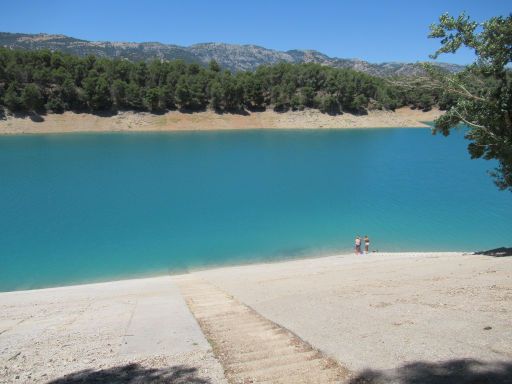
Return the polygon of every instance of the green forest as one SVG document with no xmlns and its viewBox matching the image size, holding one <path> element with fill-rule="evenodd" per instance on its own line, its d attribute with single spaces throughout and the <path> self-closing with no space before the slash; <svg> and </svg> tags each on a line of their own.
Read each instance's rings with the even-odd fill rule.
<svg viewBox="0 0 512 384">
<path fill-rule="evenodd" d="M 90 56 L 82 57 L 44 50 L 36 51 L 14 50 L 0 47 L 0 108 L 11 113 L 60 113 L 70 110 L 80 112 L 112 112 L 126 110 L 158 113 L 170 110 L 199 111 L 210 109 L 220 112 L 260 111 L 270 108 L 278 112 L 311 108 L 333 115 L 345 112 L 362 114 L 371 109 L 383 109 L 392 110 L 405 105 L 426 110 L 437 104 L 443 110 L 452 102 L 447 96 L 423 88 L 403 89 L 387 80 L 348 69 L 334 68 L 311 63 L 303 64 L 282 63 L 269 66 L 261 66 L 254 71 L 232 73 L 221 68 L 214 60 L 207 66 L 176 61 L 133 62 L 126 60 Z"/>
</svg>

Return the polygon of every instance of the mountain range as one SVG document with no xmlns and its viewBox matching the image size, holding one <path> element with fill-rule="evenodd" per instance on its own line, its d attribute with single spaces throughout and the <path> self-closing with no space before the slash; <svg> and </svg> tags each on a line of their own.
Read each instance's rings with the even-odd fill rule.
<svg viewBox="0 0 512 384">
<path fill-rule="evenodd" d="M 0 45 L 12 49 L 23 49 L 32 50 L 45 49 L 83 56 L 90 54 L 103 57 L 128 59 L 133 61 L 157 59 L 166 60 L 182 59 L 187 62 L 194 62 L 207 65 L 213 58 L 221 67 L 232 71 L 253 70 L 264 64 L 275 64 L 280 62 L 299 63 L 305 63 L 309 62 L 341 68 L 350 68 L 355 70 L 382 77 L 397 76 L 414 76 L 424 73 L 420 63 L 406 63 L 394 62 L 372 63 L 362 60 L 330 57 L 320 52 L 313 50 L 297 50 L 281 51 L 270 49 L 255 45 L 240 45 L 220 43 L 205 43 L 195 44 L 187 47 L 183 46 L 153 42 L 145 42 L 141 43 L 125 42 L 89 41 L 62 35 L 39 33 L 41 34 L 31 34 L 0 32 Z M 462 65 L 435 62 L 436 65 L 450 72 L 457 72 L 463 69 Z"/>
</svg>

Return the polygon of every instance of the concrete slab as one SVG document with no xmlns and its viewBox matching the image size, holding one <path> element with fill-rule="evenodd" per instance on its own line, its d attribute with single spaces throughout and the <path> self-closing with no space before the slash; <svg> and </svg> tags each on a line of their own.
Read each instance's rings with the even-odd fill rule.
<svg viewBox="0 0 512 384">
<path fill-rule="evenodd" d="M 188 309 L 185 302 L 175 284 L 168 279 L 160 283 L 152 283 L 152 291 L 142 296 L 138 297 L 124 335 L 119 354 L 123 356 L 136 356 L 142 354 L 169 354 L 187 353 L 199 348 L 209 349 L 209 345 L 197 323 Z"/>
<path fill-rule="evenodd" d="M 169 276 L 161 277 L 27 291 L 0 293 L 0 382 L 15 383 L 45 382 L 85 370 L 92 373 L 135 362 L 145 367 L 160 369 L 178 367 L 172 372 L 182 372 L 216 383 L 225 383 L 222 367 L 213 356 L 210 347 L 197 323 L 189 311 L 181 295 Z M 196 377 L 186 376 L 191 380 Z"/>
</svg>

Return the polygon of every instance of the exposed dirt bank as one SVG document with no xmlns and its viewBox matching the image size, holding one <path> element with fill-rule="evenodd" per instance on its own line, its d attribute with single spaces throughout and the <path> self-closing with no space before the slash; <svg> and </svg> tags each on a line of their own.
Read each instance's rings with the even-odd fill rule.
<svg viewBox="0 0 512 384">
<path fill-rule="evenodd" d="M 307 129 L 338 128 L 368 128 L 391 127 L 427 127 L 423 122 L 433 120 L 443 113 L 436 109 L 426 112 L 401 107 L 394 112 L 386 111 L 372 111 L 367 115 L 358 116 L 349 114 L 334 116 L 323 114 L 316 110 L 308 110 L 295 112 L 279 113 L 271 111 L 249 113 L 245 115 L 237 114 L 218 114 L 212 111 L 193 113 L 183 113 L 174 111 L 159 115 L 144 113 L 122 112 L 115 115 L 106 117 L 90 114 L 78 114 L 71 112 L 60 114 L 50 114 L 36 118 L 26 117 L 22 118 L 9 116 L 0 121 L 0 134 L 56 133 L 75 132 L 153 131 L 217 130 L 269 128 L 274 129 L 287 129 L 300 128 Z"/>
</svg>

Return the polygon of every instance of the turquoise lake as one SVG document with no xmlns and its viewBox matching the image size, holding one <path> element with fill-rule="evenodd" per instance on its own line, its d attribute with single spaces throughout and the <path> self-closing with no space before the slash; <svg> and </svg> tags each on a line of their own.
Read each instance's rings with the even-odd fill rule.
<svg viewBox="0 0 512 384">
<path fill-rule="evenodd" d="M 162 274 L 214 265 L 235 264 L 346 252 L 351 252 L 354 236 L 369 234 L 373 248 L 382 251 L 473 251 L 512 245 L 512 193 L 496 189 L 487 172 L 495 163 L 470 159 L 462 131 L 447 138 L 431 135 L 429 129 L 389 129 L 195 132 L 181 133 L 131 133 L 0 136 L 0 290 L 5 291 Z"/>
</svg>

